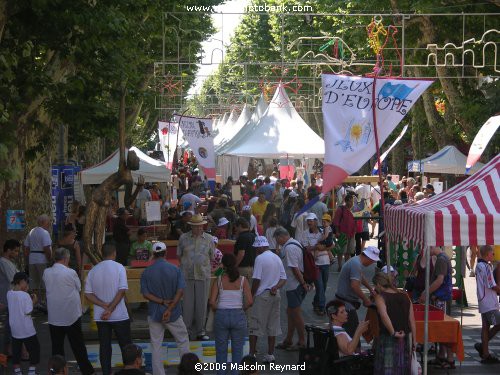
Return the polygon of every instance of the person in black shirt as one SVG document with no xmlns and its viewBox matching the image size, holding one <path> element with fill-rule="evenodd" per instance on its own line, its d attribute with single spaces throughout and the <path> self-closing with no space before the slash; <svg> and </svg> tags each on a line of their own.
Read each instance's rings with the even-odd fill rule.
<svg viewBox="0 0 500 375">
<path fill-rule="evenodd" d="M 177 237 L 176 239 L 180 239 L 178 238 L 183 234 L 188 232 L 191 230 L 191 226 L 187 223 L 191 220 L 192 216 L 192 212 L 190 211 L 184 211 L 181 216 L 181 219 L 176 221 L 175 225 L 175 229 Z"/>
<path fill-rule="evenodd" d="M 142 348 L 134 344 L 129 344 L 124 347 L 122 355 L 123 355 L 124 368 L 116 373 L 116 375 L 142 375 L 146 373 L 141 370 L 142 364 Z"/>
<path fill-rule="evenodd" d="M 252 280 L 254 262 L 256 257 L 256 250 L 253 246 L 255 238 L 255 234 L 250 231 L 250 223 L 244 218 L 240 217 L 235 224 L 238 235 L 234 248 L 234 253 L 236 257 L 236 264 L 241 275 L 246 277 L 248 280 Z"/>
<path fill-rule="evenodd" d="M 167 239 L 172 240 L 178 240 L 179 236 L 176 231 L 176 223 L 181 219 L 180 215 L 178 215 L 176 208 L 172 207 L 167 210 L 168 215 L 166 220 L 170 225 L 170 231 L 169 231 Z"/>
<path fill-rule="evenodd" d="M 131 243 L 130 244 L 129 231 L 130 231 L 126 224 L 127 217 L 129 216 L 128 211 L 124 208 L 119 208 L 117 212 L 117 218 L 114 224 L 113 229 L 113 238 L 115 242 L 116 252 L 116 261 L 124 266 L 127 266 L 127 262 Z"/>
</svg>

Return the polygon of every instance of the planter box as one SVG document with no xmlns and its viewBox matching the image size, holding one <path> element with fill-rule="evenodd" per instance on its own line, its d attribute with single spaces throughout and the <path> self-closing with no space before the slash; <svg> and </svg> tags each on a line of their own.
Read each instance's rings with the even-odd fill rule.
<svg viewBox="0 0 500 375">
<path fill-rule="evenodd" d="M 433 306 L 429 306 L 429 320 L 444 320 L 444 311 L 441 310 Z M 418 304 L 414 304 L 413 307 L 415 320 L 423 321 L 425 316 L 425 305 Z"/>
</svg>

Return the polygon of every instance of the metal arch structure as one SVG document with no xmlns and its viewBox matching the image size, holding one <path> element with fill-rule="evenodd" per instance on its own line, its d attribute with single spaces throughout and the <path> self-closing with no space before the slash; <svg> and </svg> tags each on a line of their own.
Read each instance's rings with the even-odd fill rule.
<svg viewBox="0 0 500 375">
<path fill-rule="evenodd" d="M 461 74 L 457 75 L 457 69 L 448 78 L 440 75 L 440 79 L 455 78 L 476 79 L 486 75 L 492 79 L 500 79 L 500 68 L 498 60 L 500 33 L 498 28 L 486 28 L 487 21 L 494 20 L 493 25 L 497 26 L 499 14 L 491 13 L 392 14 L 348 14 L 288 13 L 274 14 L 281 18 L 281 48 L 278 61 L 258 61 L 254 58 L 258 45 L 252 44 L 238 56 L 231 56 L 237 62 L 230 66 L 225 62 L 226 52 L 231 46 L 230 41 L 214 37 L 208 39 L 213 42 L 211 49 L 197 53 L 194 60 L 180 55 L 182 50 L 191 51 L 193 41 L 183 40 L 182 36 L 195 31 L 184 27 L 177 15 L 184 12 L 172 12 L 163 14 L 163 60 L 154 63 L 154 73 L 156 93 L 155 98 L 156 108 L 165 114 L 170 114 L 186 106 L 188 100 L 195 100 L 207 115 L 215 116 L 240 108 L 245 104 L 254 105 L 260 94 L 263 82 L 270 86 L 280 81 L 291 81 L 295 78 L 301 85 L 301 90 L 289 92 L 290 100 L 299 105 L 301 113 L 321 113 L 321 72 L 328 71 L 340 74 L 369 74 L 378 61 L 374 54 L 366 54 L 366 46 L 355 47 L 348 32 L 343 32 L 340 36 L 321 31 L 321 35 L 304 35 L 288 41 L 284 28 L 285 21 L 289 18 L 298 17 L 308 20 L 325 17 L 348 17 L 367 18 L 365 23 L 351 29 L 359 34 L 373 20 L 386 20 L 395 30 L 395 46 L 384 46 L 388 57 L 385 63 L 404 77 L 415 67 L 424 73 L 418 78 L 436 78 L 438 67 L 461 68 Z M 456 17 L 462 19 L 462 30 L 445 41 L 416 46 L 408 45 L 405 34 L 416 17 Z M 236 87 L 230 87 L 222 81 L 215 92 L 189 95 L 182 85 L 186 79 L 186 70 L 203 66 L 224 67 L 227 72 L 236 71 L 240 73 L 241 79 Z M 468 36 L 466 23 L 479 18 L 484 24 L 482 35 Z M 165 38 L 175 38 L 177 45 L 177 58 L 166 59 Z M 222 18 L 222 28 L 224 28 L 224 18 L 239 16 L 245 13 L 214 13 Z M 400 52 L 401 62 L 394 58 L 395 52 Z M 253 12 L 254 15 L 269 16 L 269 13 Z M 339 45 L 343 53 L 334 52 Z M 198 74 L 198 78 L 207 78 L 210 76 Z M 276 73 L 276 67 L 281 67 L 281 74 Z M 287 55 L 295 58 L 284 59 Z M 165 85 L 167 77 L 171 81 Z"/>
</svg>

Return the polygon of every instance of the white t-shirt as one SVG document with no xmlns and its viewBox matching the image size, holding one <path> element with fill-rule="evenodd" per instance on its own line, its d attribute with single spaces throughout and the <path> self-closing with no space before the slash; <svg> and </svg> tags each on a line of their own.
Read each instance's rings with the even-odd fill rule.
<svg viewBox="0 0 500 375">
<path fill-rule="evenodd" d="M 257 220 L 255 216 L 253 215 L 251 215 L 250 220 L 250 231 L 256 232 L 257 230 Z"/>
<path fill-rule="evenodd" d="M 9 313 L 9 321 L 12 337 L 18 339 L 22 339 L 34 336 L 36 332 L 31 315 L 30 315 L 33 310 L 33 305 L 31 297 L 27 292 L 21 291 L 11 291 L 13 290 L 7 292 L 7 296 Z"/>
<path fill-rule="evenodd" d="M 47 246 L 52 246 L 52 241 L 50 235 L 48 231 L 41 227 L 34 227 L 30 232 L 25 240 L 24 245 L 30 248 L 29 260 L 29 264 L 46 264 L 47 262 L 43 248 Z"/>
<path fill-rule="evenodd" d="M 52 267 L 48 268 L 44 271 L 43 278 L 46 288 L 48 316 L 48 323 L 55 326 L 71 326 L 82 314 L 82 310 L 80 297 L 81 283 L 77 274 L 74 270 L 59 263 L 55 263 Z"/>
<path fill-rule="evenodd" d="M 11 288 L 11 283 L 15 274 L 18 270 L 15 264 L 11 261 L 5 257 L 0 257 L 0 303 L 7 305 L 7 293 Z"/>
<path fill-rule="evenodd" d="M 499 310 L 499 301 L 498 296 L 495 290 L 493 289 L 496 285 L 493 274 L 493 269 L 491 264 L 482 261 L 478 261 L 475 272 L 476 274 L 477 298 L 480 313 L 485 313 L 494 310 Z"/>
<path fill-rule="evenodd" d="M 308 214 L 307 212 L 303 212 L 302 214 L 298 215 L 294 215 L 291 224 L 292 227 L 295 228 L 295 234 L 294 238 L 301 243 L 306 231 L 308 231 L 309 230 L 307 224 L 306 218 Z"/>
<path fill-rule="evenodd" d="M 255 260 L 252 278 L 261 280 L 255 295 L 257 296 L 263 293 L 265 290 L 270 289 L 278 283 L 280 279 L 286 280 L 287 278 L 283 264 L 280 258 L 270 250 L 266 250 L 265 252 L 257 256 Z"/>
<path fill-rule="evenodd" d="M 139 192 L 138 193 L 136 197 L 136 208 L 142 208 L 143 204 L 148 201 L 150 201 L 153 199 L 149 190 L 143 188 L 143 190 Z"/>
<path fill-rule="evenodd" d="M 283 246 L 286 268 L 285 268 L 287 280 L 286 289 L 287 291 L 296 289 L 300 285 L 299 280 L 297 280 L 290 267 L 299 268 L 300 272 L 304 272 L 303 257 L 302 249 L 298 246 L 297 241 L 292 238 L 290 238 Z"/>
<path fill-rule="evenodd" d="M 333 334 L 334 332 L 335 337 L 343 335 L 348 339 L 348 343 L 352 341 L 352 339 L 348 333 L 341 327 L 335 326 L 333 326 L 332 328 Z M 345 354 L 339 350 L 339 356 L 342 357 L 348 355 L 346 354 Z"/>
<path fill-rule="evenodd" d="M 370 199 L 371 191 L 370 186 L 365 184 L 360 184 L 356 186 L 355 191 L 358 195 L 358 198 L 359 200 L 364 199 Z"/>
<path fill-rule="evenodd" d="M 322 231 L 320 230 L 319 229 L 317 233 L 314 233 L 309 230 L 304 234 L 303 241 L 301 242 L 304 247 L 310 246 L 314 246 L 319 242 L 323 235 Z M 315 260 L 315 264 L 319 266 L 320 265 L 329 265 L 330 263 L 330 259 L 327 251 L 322 251 L 318 253 L 318 257 Z"/>
<path fill-rule="evenodd" d="M 119 290 L 127 290 L 128 286 L 126 272 L 125 268 L 121 264 L 111 260 L 104 260 L 91 269 L 87 277 L 85 285 L 85 293 L 92 293 L 105 303 L 111 303 Z M 125 304 L 123 297 L 107 321 L 108 322 L 128 320 L 129 316 Z M 104 310 L 101 306 L 94 305 L 94 321 L 102 321 L 101 316 Z"/>
</svg>

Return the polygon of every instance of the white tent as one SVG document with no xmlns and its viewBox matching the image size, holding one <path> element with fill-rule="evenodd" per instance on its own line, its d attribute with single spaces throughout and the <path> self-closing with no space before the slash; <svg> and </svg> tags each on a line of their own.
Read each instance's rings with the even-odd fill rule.
<svg viewBox="0 0 500 375">
<path fill-rule="evenodd" d="M 232 130 L 230 130 L 238 119 L 238 116 L 234 109 L 233 109 L 230 114 L 227 118 L 227 121 L 221 125 L 219 125 L 217 134 L 214 138 L 214 146 L 217 147 L 221 142 L 227 138 L 226 134 L 227 134 Z"/>
<path fill-rule="evenodd" d="M 235 135 L 224 144 L 216 150 L 217 158 L 217 168 L 218 172 L 226 182 L 227 177 L 232 176 L 236 178 L 248 170 L 248 166 L 250 161 L 250 157 L 243 157 L 228 155 L 224 155 L 225 151 L 236 145 L 247 137 L 255 127 L 261 117 L 266 112 L 267 105 L 262 93 L 250 118 Z"/>
<path fill-rule="evenodd" d="M 266 111 L 252 130 L 248 136 L 236 145 L 225 151 L 224 154 L 259 158 L 288 158 L 299 159 L 303 157 L 310 158 L 324 158 L 324 142 L 304 121 L 296 111 L 291 102 L 282 84 L 280 84 L 277 89 Z"/>
<path fill-rule="evenodd" d="M 236 121 L 230 127 L 226 127 L 225 130 L 221 133 L 221 137 L 219 139 L 217 144 L 214 139 L 215 151 L 218 154 L 218 149 L 222 147 L 230 141 L 245 125 L 250 119 L 252 114 L 248 106 L 245 104 L 240 115 Z"/>
<path fill-rule="evenodd" d="M 408 171 L 412 172 L 447 174 L 463 175 L 465 172 L 465 168 L 467 157 L 454 146 L 448 145 L 429 157 L 424 159 L 411 161 L 407 163 Z M 484 167 L 484 164 L 480 163 L 476 163 L 470 172 L 473 173 Z"/>
<path fill-rule="evenodd" d="M 135 152 L 140 160 L 140 166 L 138 171 L 132 171 L 133 178 L 136 182 L 139 176 L 143 176 L 146 182 L 170 182 L 171 171 L 166 168 L 166 166 L 164 162 L 154 159 L 145 154 L 136 147 L 131 147 L 130 150 Z M 83 170 L 80 173 L 80 179 L 82 184 L 99 184 L 112 174 L 118 171 L 119 165 L 119 150 L 115 150 L 110 156 L 100 163 L 96 165 Z"/>
</svg>

